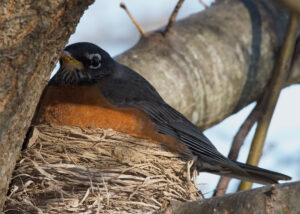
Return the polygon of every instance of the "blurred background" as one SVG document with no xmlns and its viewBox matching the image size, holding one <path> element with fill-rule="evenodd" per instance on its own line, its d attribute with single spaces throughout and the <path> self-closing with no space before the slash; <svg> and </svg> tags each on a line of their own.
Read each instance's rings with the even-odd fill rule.
<svg viewBox="0 0 300 214">
<path fill-rule="evenodd" d="M 259 166 L 286 174 L 292 176 L 294 180 L 299 180 L 300 176 L 300 87 L 299 84 L 284 89 L 281 94 L 279 102 L 276 107 L 265 145 L 263 154 Z M 98 45 L 114 56 L 120 54 L 136 44 L 140 38 L 140 34 L 123 9 L 119 7 L 121 0 L 96 0 L 94 4 L 90 6 L 81 19 L 74 34 L 70 38 L 69 43 L 86 41 L 94 43 Z M 166 0 L 162 1 L 156 0 L 128 0 L 123 1 L 136 19 L 141 24 L 145 31 L 156 30 L 166 25 L 169 17 L 173 10 L 178 0 Z M 233 138 L 240 126 L 255 105 L 251 104 L 236 114 L 226 119 L 219 124 L 205 131 L 207 136 L 221 152 L 227 156 Z M 207 198 L 211 196 L 219 178 L 220 177 L 206 173 L 201 173 L 197 181 L 198 187 Z M 177 19 L 182 19 L 194 13 L 204 10 L 204 7 L 199 0 L 185 0 L 178 14 Z M 238 160 L 242 162 L 246 161 L 251 142 L 254 132 L 253 128 L 241 150 Z M 227 192 L 234 192 L 237 188 L 239 181 L 234 179 L 230 183 L 229 188 Z M 209 7 L 212 1 L 208 0 L 203 0 Z M 55 73 L 58 67 L 52 72 Z M 254 185 L 255 188 L 260 185 Z"/>
</svg>

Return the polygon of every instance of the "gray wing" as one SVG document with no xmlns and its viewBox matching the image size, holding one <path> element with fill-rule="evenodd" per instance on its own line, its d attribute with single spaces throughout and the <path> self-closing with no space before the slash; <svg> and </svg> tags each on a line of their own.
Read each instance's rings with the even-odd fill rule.
<svg viewBox="0 0 300 214">
<path fill-rule="evenodd" d="M 114 75 L 107 77 L 100 87 L 100 89 L 106 98 L 115 105 L 122 107 L 128 107 L 137 108 L 145 112 L 157 128 L 160 133 L 172 136 L 184 144 L 196 155 L 202 160 L 206 162 L 217 162 L 225 164 L 227 166 L 241 170 L 238 166 L 218 152 L 217 150 L 207 137 L 194 125 L 181 114 L 166 103 L 164 101 L 155 89 L 141 76 L 127 67 L 118 64 L 118 68 L 114 70 Z"/>
</svg>

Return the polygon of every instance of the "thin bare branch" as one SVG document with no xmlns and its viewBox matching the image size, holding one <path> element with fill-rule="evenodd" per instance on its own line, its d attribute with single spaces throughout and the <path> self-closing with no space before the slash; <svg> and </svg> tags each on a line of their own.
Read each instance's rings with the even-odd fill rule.
<svg viewBox="0 0 300 214">
<path fill-rule="evenodd" d="M 206 10 L 208 7 L 208 6 L 203 0 L 199 0 L 199 1 L 205 8 Z"/>
<path fill-rule="evenodd" d="M 299 26 L 299 16 L 296 12 L 291 12 L 290 15 L 289 23 L 284 42 L 283 46 L 281 50 L 277 65 L 276 65 L 274 73 L 270 83 L 270 86 L 266 89 L 270 95 L 266 98 L 266 102 L 263 108 L 263 114 L 260 120 L 258 120 L 258 124 L 256 130 L 255 135 L 253 139 L 250 151 L 247 162 L 247 164 L 257 166 L 260 158 L 267 133 L 272 116 L 279 96 L 280 92 L 286 81 L 289 72 L 290 64 L 295 45 L 296 38 Z M 246 190 L 252 188 L 252 182 L 242 182 L 238 190 Z"/>
<path fill-rule="evenodd" d="M 170 17 L 167 25 L 165 29 L 164 34 L 165 35 L 169 32 L 172 27 L 173 26 L 176 19 L 176 17 L 180 8 L 182 5 L 184 1 L 185 0 L 179 0 L 172 13 Z"/>
<path fill-rule="evenodd" d="M 300 36 L 298 36 L 297 40 L 296 40 L 294 52 L 291 60 L 291 66 L 292 68 L 295 62 L 298 58 L 300 55 Z"/>
<path fill-rule="evenodd" d="M 142 36 L 145 36 L 145 32 L 141 25 L 138 23 L 131 13 L 127 8 L 124 2 L 121 2 L 120 5 L 121 9 L 122 7 L 128 15 L 131 20 L 137 28 Z"/>
<path fill-rule="evenodd" d="M 263 104 L 265 100 L 266 94 L 264 94 L 260 100 L 257 103 L 255 107 L 246 119 L 236 134 L 232 143 L 232 145 L 229 153 L 228 158 L 232 160 L 237 160 L 240 149 L 243 144 L 245 139 L 253 126 L 257 120 L 261 117 Z M 222 176 L 219 181 L 217 185 L 216 189 L 214 193 L 214 196 L 221 196 L 225 194 L 228 187 L 229 181 L 230 183 L 231 178 L 223 176 Z"/>
</svg>

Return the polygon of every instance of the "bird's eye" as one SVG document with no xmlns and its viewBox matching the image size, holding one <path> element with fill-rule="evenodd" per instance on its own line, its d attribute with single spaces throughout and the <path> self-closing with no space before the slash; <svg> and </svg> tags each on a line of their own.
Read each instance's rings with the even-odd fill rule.
<svg viewBox="0 0 300 214">
<path fill-rule="evenodd" d="M 87 57 L 90 59 L 90 63 L 89 68 L 92 69 L 96 69 L 100 68 L 101 64 L 101 55 L 96 53 L 97 54 L 91 54 Z"/>
</svg>

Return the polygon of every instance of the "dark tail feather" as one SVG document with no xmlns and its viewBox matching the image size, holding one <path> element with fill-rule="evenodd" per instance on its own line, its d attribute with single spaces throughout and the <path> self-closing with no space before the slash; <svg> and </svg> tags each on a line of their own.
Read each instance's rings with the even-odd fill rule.
<svg viewBox="0 0 300 214">
<path fill-rule="evenodd" d="M 245 175 L 240 179 L 257 183 L 266 184 L 278 183 L 279 180 L 291 180 L 291 177 L 288 176 L 283 174 L 272 171 L 257 167 L 242 163 L 238 162 L 235 162 L 237 165 L 247 173 L 247 175 Z"/>
<path fill-rule="evenodd" d="M 279 180 L 289 180 L 292 178 L 288 176 L 280 173 L 279 173 L 261 168 L 242 163 L 228 160 L 228 162 L 225 162 L 213 161 L 212 160 L 208 162 L 202 162 L 200 161 L 196 166 L 196 167 L 199 171 L 208 172 L 220 175 L 222 176 L 231 177 L 256 183 L 265 184 L 271 184 L 278 183 Z"/>
</svg>

